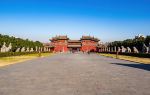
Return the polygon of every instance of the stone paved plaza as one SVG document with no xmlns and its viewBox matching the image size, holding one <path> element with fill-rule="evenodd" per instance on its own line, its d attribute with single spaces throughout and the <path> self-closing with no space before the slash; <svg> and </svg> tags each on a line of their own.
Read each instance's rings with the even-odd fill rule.
<svg viewBox="0 0 150 95">
<path fill-rule="evenodd" d="M 150 65 L 146 65 L 120 60 L 104 57 L 94 54 L 59 54 L 49 57 L 41 58 L 28 61 L 17 64 L 4 67 L 0 68 L 0 95 L 150 95 Z"/>
</svg>

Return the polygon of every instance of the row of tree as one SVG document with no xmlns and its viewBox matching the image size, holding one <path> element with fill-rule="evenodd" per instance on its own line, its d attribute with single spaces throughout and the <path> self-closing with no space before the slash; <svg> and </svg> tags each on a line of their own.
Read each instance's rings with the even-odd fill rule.
<svg viewBox="0 0 150 95">
<path fill-rule="evenodd" d="M 26 47 L 33 48 L 35 51 L 36 46 L 39 47 L 43 47 L 43 44 L 41 42 L 37 41 L 32 41 L 28 39 L 17 38 L 12 36 L 4 35 L 0 34 L 0 49 L 3 45 L 5 41 L 6 43 L 7 48 L 10 43 L 12 44 L 12 51 L 14 51 L 18 48 L 22 48 L 23 47 L 28 48 Z"/>
<path fill-rule="evenodd" d="M 130 47 L 131 48 L 136 47 L 139 51 L 143 51 L 142 50 L 144 44 L 148 47 L 150 43 L 150 35 L 149 35 L 145 37 L 141 36 L 138 37 L 137 35 L 135 38 L 131 39 L 127 39 L 123 41 L 115 41 L 108 44 L 109 47 L 115 47 L 113 46 L 119 47 L 123 46 L 126 47 Z"/>
</svg>

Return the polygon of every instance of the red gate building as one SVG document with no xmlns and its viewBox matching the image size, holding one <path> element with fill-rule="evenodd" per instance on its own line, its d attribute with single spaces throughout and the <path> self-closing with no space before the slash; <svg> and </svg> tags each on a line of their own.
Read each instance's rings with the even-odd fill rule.
<svg viewBox="0 0 150 95">
<path fill-rule="evenodd" d="M 76 51 L 81 51 L 86 52 L 90 51 L 95 52 L 97 51 L 98 42 L 101 41 L 97 38 L 89 36 L 83 36 L 79 39 L 81 40 L 71 40 L 66 36 L 55 36 L 57 37 L 53 37 L 49 40 L 51 41 L 50 44 L 51 50 L 53 50 L 55 52 L 61 52 Z"/>
</svg>

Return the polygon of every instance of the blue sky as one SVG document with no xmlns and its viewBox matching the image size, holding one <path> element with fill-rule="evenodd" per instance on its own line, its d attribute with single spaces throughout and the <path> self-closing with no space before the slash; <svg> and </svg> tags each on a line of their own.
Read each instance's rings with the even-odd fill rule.
<svg viewBox="0 0 150 95">
<path fill-rule="evenodd" d="M 88 35 L 95 36 L 99 38 L 104 42 L 118 40 L 123 40 L 128 38 L 132 38 L 136 35 L 141 34 L 146 35 L 150 35 L 150 0 L 0 0 L 0 33 L 10 35 L 16 36 L 17 37 L 28 38 L 32 40 L 38 40 L 44 42 L 48 42 L 48 39 L 56 35 L 68 35 L 72 39 L 79 39 L 83 35 Z"/>
</svg>

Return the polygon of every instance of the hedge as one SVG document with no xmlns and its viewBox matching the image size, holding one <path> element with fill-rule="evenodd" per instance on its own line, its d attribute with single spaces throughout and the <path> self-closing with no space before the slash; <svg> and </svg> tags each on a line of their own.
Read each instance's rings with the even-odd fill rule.
<svg viewBox="0 0 150 95">
<path fill-rule="evenodd" d="M 150 54 L 142 53 L 124 53 L 120 52 L 117 54 L 122 55 L 124 55 L 137 57 L 146 58 L 150 58 Z M 112 54 L 116 54 L 116 52 L 99 52 L 102 53 L 107 53 Z"/>
<path fill-rule="evenodd" d="M 35 54 L 39 52 L 6 52 L 4 53 L 0 53 L 0 57 L 4 57 L 15 56 L 25 55 L 30 54 Z M 43 52 L 41 53 L 45 53 L 47 52 Z"/>
</svg>

